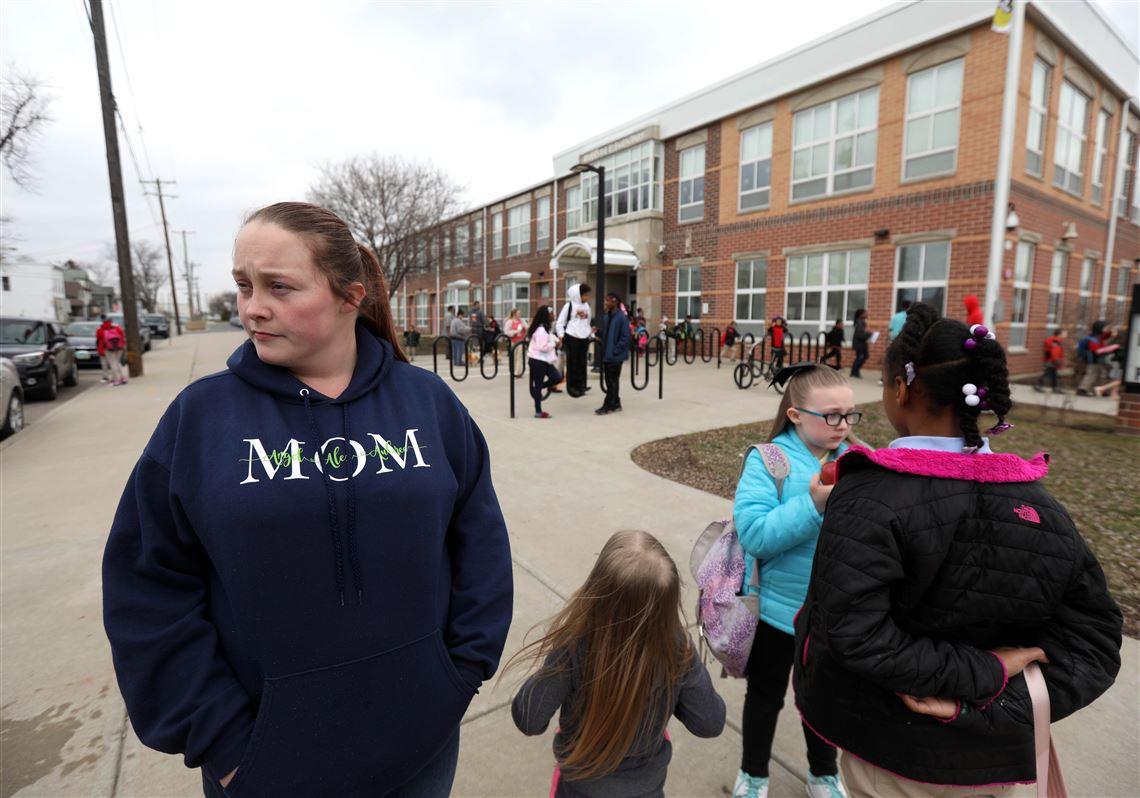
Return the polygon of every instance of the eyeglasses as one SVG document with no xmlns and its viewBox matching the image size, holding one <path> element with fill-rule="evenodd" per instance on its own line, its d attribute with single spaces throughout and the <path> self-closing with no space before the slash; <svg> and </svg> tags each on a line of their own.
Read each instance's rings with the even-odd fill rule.
<svg viewBox="0 0 1140 798">
<path fill-rule="evenodd" d="M 850 427 L 856 426 L 861 420 L 863 413 L 856 411 L 850 412 L 845 414 L 836 412 L 823 414 L 800 407 L 794 407 L 797 411 L 822 418 L 828 426 L 837 427 L 845 420 Z"/>
</svg>

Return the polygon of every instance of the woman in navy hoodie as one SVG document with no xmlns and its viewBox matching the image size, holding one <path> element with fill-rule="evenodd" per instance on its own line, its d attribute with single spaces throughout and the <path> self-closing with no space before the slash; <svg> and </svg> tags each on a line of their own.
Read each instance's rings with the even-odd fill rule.
<svg viewBox="0 0 1140 798">
<path fill-rule="evenodd" d="M 398 345 L 379 263 L 335 214 L 305 203 L 278 203 L 255 212 L 241 230 L 233 250 L 239 314 L 250 339 L 231 355 L 226 370 L 188 385 L 168 408 L 129 479 L 103 556 L 104 618 L 120 687 L 134 728 L 144 745 L 183 756 L 188 767 L 201 767 L 206 796 L 310 796 L 447 795 L 454 775 L 460 721 L 477 688 L 496 670 L 512 615 L 512 575 L 507 531 L 493 487 L 486 441 L 463 406 L 438 377 L 408 364 Z"/>
</svg>

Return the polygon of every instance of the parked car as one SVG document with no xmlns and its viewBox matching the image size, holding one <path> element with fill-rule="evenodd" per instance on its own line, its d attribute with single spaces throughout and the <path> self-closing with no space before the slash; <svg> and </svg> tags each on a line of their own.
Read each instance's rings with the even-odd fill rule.
<svg viewBox="0 0 1140 798">
<path fill-rule="evenodd" d="M 18 370 L 14 363 L 8 358 L 0 358 L 0 407 L 4 407 L 4 415 L 2 425 L 0 429 L 0 440 L 20 431 L 24 426 L 23 390 Z"/>
<path fill-rule="evenodd" d="M 147 352 L 151 350 L 152 333 L 151 329 L 144 320 L 145 314 L 139 314 L 139 329 L 142 351 Z M 123 328 L 124 332 L 126 331 L 126 325 L 123 313 L 113 313 L 108 315 L 108 319 L 113 323 Z"/>
<path fill-rule="evenodd" d="M 78 382 L 78 366 L 74 351 L 58 321 L 10 317 L 0 317 L 0 356 L 11 358 L 17 368 L 25 395 L 36 394 L 50 400 L 57 397 L 60 384 L 74 387 Z"/>
<path fill-rule="evenodd" d="M 145 314 L 141 317 L 141 321 L 151 330 L 152 338 L 161 338 L 166 339 L 170 337 L 170 323 L 166 316 L 162 314 Z"/>
<path fill-rule="evenodd" d="M 97 321 L 79 321 L 70 323 L 63 329 L 74 351 L 79 367 L 100 367 L 100 359 L 98 353 L 96 339 L 96 332 L 102 323 Z M 127 361 L 126 351 L 122 350 L 120 354 L 120 362 L 125 365 Z"/>
<path fill-rule="evenodd" d="M 242 328 L 243 326 L 242 322 L 238 314 L 235 314 L 230 317 L 229 322 L 230 325 L 238 328 Z"/>
</svg>

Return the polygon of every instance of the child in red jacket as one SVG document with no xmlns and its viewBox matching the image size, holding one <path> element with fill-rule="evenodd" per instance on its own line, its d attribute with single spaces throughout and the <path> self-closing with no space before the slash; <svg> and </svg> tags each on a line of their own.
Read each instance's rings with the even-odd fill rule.
<svg viewBox="0 0 1140 798">
<path fill-rule="evenodd" d="M 1034 387 L 1035 391 L 1044 393 L 1044 381 L 1049 380 L 1053 393 L 1063 393 L 1062 389 L 1058 387 L 1058 373 L 1063 363 L 1064 357 L 1064 347 L 1065 331 L 1060 328 L 1056 328 L 1051 336 L 1044 340 L 1043 348 L 1044 370 Z"/>
</svg>

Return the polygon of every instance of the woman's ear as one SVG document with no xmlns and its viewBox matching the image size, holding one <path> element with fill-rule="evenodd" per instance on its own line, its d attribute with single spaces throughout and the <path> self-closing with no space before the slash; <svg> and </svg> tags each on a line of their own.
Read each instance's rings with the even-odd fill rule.
<svg viewBox="0 0 1140 798">
<path fill-rule="evenodd" d="M 341 308 L 342 312 L 354 312 L 358 310 L 364 299 L 366 294 L 366 290 L 363 284 L 359 282 L 354 282 L 348 285 L 346 289 L 349 299 L 344 301 Z"/>
</svg>

